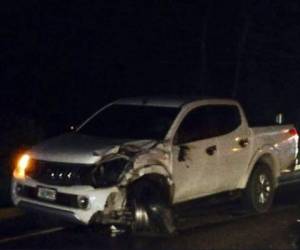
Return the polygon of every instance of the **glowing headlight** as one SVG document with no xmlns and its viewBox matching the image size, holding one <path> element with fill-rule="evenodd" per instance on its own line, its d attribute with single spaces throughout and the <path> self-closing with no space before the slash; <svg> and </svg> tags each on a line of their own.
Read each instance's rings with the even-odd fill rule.
<svg viewBox="0 0 300 250">
<path fill-rule="evenodd" d="M 29 167 L 30 163 L 30 156 L 27 154 L 25 154 L 21 156 L 17 163 L 17 165 L 13 173 L 13 176 L 17 179 L 23 179 L 25 178 L 26 170 Z"/>
</svg>

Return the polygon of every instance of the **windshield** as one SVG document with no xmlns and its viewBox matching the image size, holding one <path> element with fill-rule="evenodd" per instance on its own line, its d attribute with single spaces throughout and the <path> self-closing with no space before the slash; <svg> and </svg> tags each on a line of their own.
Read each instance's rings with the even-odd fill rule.
<svg viewBox="0 0 300 250">
<path fill-rule="evenodd" d="M 79 133 L 102 137 L 124 139 L 122 138 L 133 139 L 153 139 L 160 140 L 164 139 L 175 118 L 179 111 L 179 108 L 167 107 L 146 106 L 130 105 L 123 105 L 117 104 L 108 107 L 98 114 L 80 129 Z"/>
</svg>

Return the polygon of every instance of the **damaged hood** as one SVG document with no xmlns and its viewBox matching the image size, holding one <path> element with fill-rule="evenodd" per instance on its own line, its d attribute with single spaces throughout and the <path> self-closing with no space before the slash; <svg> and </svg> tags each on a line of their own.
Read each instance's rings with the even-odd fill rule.
<svg viewBox="0 0 300 250">
<path fill-rule="evenodd" d="M 71 163 L 86 164 L 93 164 L 100 160 L 104 156 L 108 154 L 114 153 L 118 153 L 120 149 L 124 150 L 128 150 L 133 153 L 136 151 L 149 148 L 156 144 L 156 140 L 142 140 L 120 139 L 115 139 L 101 138 L 89 136 L 84 135 L 76 133 L 71 133 L 49 139 L 33 147 L 29 152 L 35 159 L 47 161 Z"/>
</svg>

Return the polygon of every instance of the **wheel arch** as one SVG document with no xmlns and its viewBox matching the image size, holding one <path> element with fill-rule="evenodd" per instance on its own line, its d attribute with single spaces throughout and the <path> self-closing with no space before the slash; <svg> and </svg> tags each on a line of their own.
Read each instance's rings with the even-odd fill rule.
<svg viewBox="0 0 300 250">
<path fill-rule="evenodd" d="M 250 163 L 246 173 L 242 179 L 238 187 L 243 189 L 246 187 L 252 173 L 255 168 L 259 167 L 259 165 L 265 165 L 269 167 L 274 178 L 274 184 L 276 188 L 278 185 L 278 178 L 280 175 L 280 165 L 279 160 L 275 157 L 273 152 L 268 150 L 264 151 L 260 150 L 253 159 Z"/>
<path fill-rule="evenodd" d="M 158 191 L 163 198 L 170 204 L 171 204 L 173 195 L 173 189 L 174 189 L 172 184 L 170 184 L 166 176 L 156 173 L 152 173 L 150 174 L 146 174 L 128 184 L 127 189 L 127 199 L 131 199 L 133 197 L 131 196 L 142 195 L 143 193 L 143 188 L 147 188 L 150 187 L 150 189 Z"/>
</svg>

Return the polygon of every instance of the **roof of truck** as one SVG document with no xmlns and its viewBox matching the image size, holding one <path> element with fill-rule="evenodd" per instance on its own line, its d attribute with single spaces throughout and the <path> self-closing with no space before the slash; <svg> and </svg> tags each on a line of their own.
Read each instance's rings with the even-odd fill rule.
<svg viewBox="0 0 300 250">
<path fill-rule="evenodd" d="M 225 100 L 230 100 L 228 99 L 213 97 L 193 96 L 183 96 L 185 97 L 177 96 L 165 96 L 153 97 L 145 96 L 143 97 L 139 97 L 123 98 L 118 100 L 113 103 L 115 104 L 119 104 L 138 105 L 155 106 L 176 107 L 181 107 L 186 104 L 196 101 L 212 99 Z"/>
</svg>

